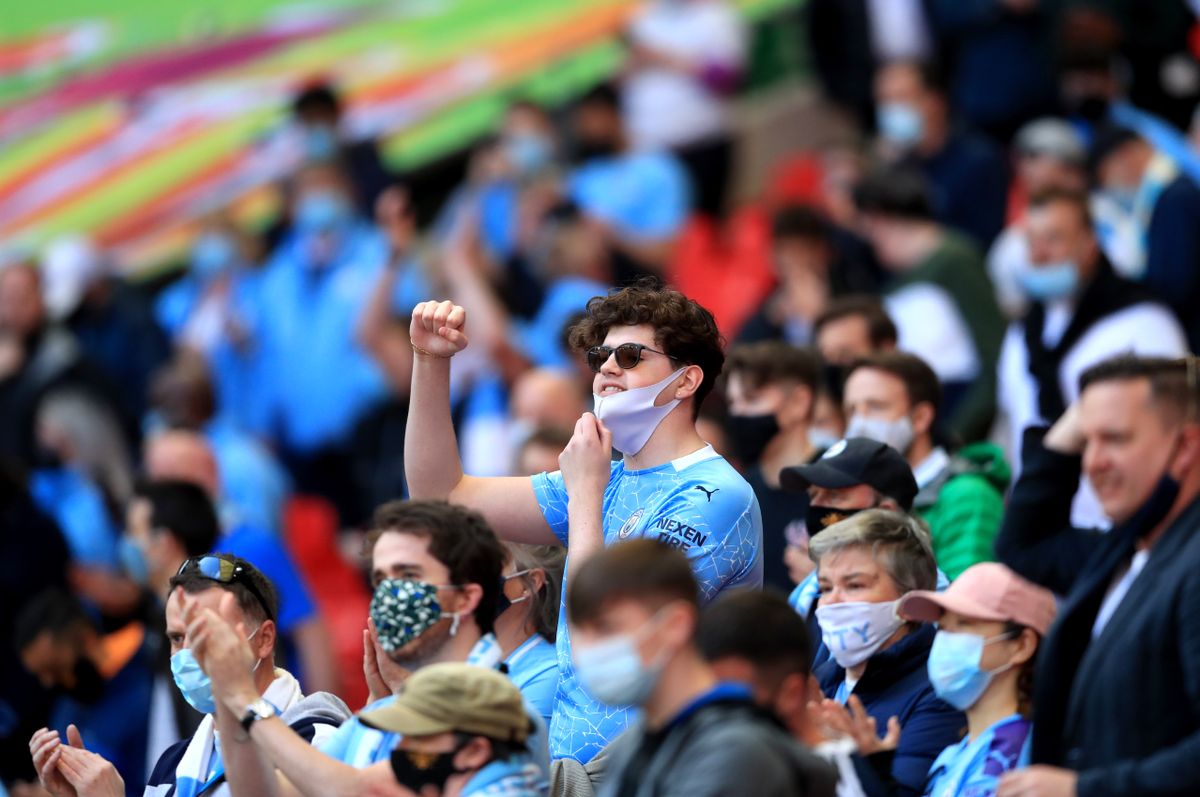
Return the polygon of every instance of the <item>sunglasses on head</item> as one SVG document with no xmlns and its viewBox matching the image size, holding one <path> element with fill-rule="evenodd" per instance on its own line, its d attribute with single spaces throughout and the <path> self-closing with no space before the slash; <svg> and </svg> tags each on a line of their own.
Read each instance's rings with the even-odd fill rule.
<svg viewBox="0 0 1200 797">
<path fill-rule="evenodd" d="M 586 354 L 588 366 L 594 373 L 598 373 L 611 356 L 615 356 L 616 365 L 623 370 L 631 369 L 641 362 L 643 352 L 649 352 L 661 355 L 678 362 L 678 358 L 661 351 L 655 350 L 640 343 L 624 343 L 614 347 L 601 345 L 590 348 Z"/>
<path fill-rule="evenodd" d="M 193 572 L 203 577 L 222 584 L 238 583 L 245 587 L 257 600 L 269 619 L 276 620 L 264 597 L 248 576 L 246 568 L 229 559 L 215 555 L 205 555 L 190 558 L 184 561 L 177 573 L 177 577 Z"/>
</svg>

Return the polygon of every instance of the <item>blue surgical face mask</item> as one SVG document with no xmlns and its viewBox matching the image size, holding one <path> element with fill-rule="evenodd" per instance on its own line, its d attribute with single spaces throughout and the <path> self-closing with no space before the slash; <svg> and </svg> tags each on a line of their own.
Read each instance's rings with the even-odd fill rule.
<svg viewBox="0 0 1200 797">
<path fill-rule="evenodd" d="M 1031 300 L 1043 302 L 1067 298 L 1075 295 L 1079 287 L 1079 273 L 1077 265 L 1071 260 L 1057 263 L 1026 267 L 1018 272 L 1017 277 L 1023 290 Z"/>
<path fill-rule="evenodd" d="M 188 704 L 203 714 L 211 714 L 215 712 L 216 706 L 210 678 L 201 668 L 190 648 L 184 648 L 171 656 L 170 663 L 174 681 Z M 252 672 L 256 672 L 261 662 L 261 658 L 253 667 Z M 259 629 L 255 629 L 246 639 L 252 639 Z"/>
<path fill-rule="evenodd" d="M 895 102 L 880 103 L 877 109 L 877 122 L 880 135 L 889 143 L 906 148 L 913 147 L 923 136 L 924 121 L 918 109 L 909 103 Z"/>
<path fill-rule="evenodd" d="M 309 124 L 302 127 L 303 142 L 305 159 L 309 162 L 326 162 L 333 159 L 337 153 L 338 143 L 336 132 L 331 126 L 324 124 Z"/>
<path fill-rule="evenodd" d="M 118 542 L 118 559 L 123 570 L 130 579 L 140 586 L 148 586 L 150 581 L 149 566 L 144 551 L 126 535 L 122 535 Z"/>
<path fill-rule="evenodd" d="M 939 697 L 958 710 L 964 711 L 974 705 L 985 692 L 995 675 L 1011 668 L 1012 664 L 990 671 L 981 669 L 981 659 L 985 645 L 1012 637 L 1009 633 L 987 639 L 975 634 L 950 632 L 945 630 L 939 630 L 932 645 L 927 662 L 927 670 L 930 682 Z"/>
<path fill-rule="evenodd" d="M 298 199 L 295 210 L 294 221 L 298 228 L 309 233 L 322 233 L 332 231 L 340 227 L 351 218 L 352 208 L 340 192 L 326 189 L 308 191 Z"/>
<path fill-rule="evenodd" d="M 213 232 L 200 235 L 193 247 L 191 257 L 193 273 L 202 281 L 208 282 L 225 272 L 234 265 L 237 258 L 237 246 L 229 236 Z"/>
<path fill-rule="evenodd" d="M 643 663 L 638 647 L 638 642 L 657 626 L 657 616 L 649 621 L 636 633 L 615 635 L 588 647 L 574 646 L 574 664 L 584 689 L 598 701 L 611 706 L 642 706 L 649 699 L 660 679 L 666 663 L 666 650 L 649 664 Z"/>
<path fill-rule="evenodd" d="M 520 175 L 525 176 L 534 174 L 542 170 L 550 163 L 553 152 L 553 146 L 549 139 L 542 135 L 530 134 L 517 134 L 507 138 L 505 142 L 505 154 L 512 165 Z"/>
</svg>

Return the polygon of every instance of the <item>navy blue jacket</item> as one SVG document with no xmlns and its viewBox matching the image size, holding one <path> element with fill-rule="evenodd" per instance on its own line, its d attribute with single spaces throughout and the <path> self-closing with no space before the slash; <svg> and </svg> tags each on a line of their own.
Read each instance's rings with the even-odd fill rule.
<svg viewBox="0 0 1200 797">
<path fill-rule="evenodd" d="M 928 180 L 931 189 L 935 215 L 943 223 L 971 237 L 982 251 L 986 251 L 1004 226 L 1007 207 L 1009 179 L 1008 165 L 1004 153 L 988 139 L 980 135 L 964 131 L 955 131 L 950 133 L 942 150 L 931 157 L 919 159 L 917 164 Z"/>
<path fill-rule="evenodd" d="M 928 656 L 936 631 L 932 625 L 922 625 L 894 645 L 878 653 L 869 660 L 864 674 L 852 693 L 862 701 L 868 713 L 875 718 L 880 734 L 886 733 L 889 717 L 896 716 L 902 725 L 902 737 L 892 763 L 894 790 L 878 791 L 866 782 L 864 786 L 870 796 L 892 794 L 904 797 L 918 797 L 923 794 L 928 773 L 935 759 L 947 747 L 960 741 L 966 728 L 965 716 L 937 697 L 928 679 L 926 668 Z M 814 670 L 824 695 L 832 698 L 845 677 L 845 670 L 832 658 Z"/>
<path fill-rule="evenodd" d="M 1066 595 L 1059 608 L 1057 620 L 1040 647 L 1034 685 L 1033 762 L 1078 770 L 1078 797 L 1115 797 L 1132 794 L 1160 797 L 1200 794 L 1200 536 L 1200 500 L 1193 501 L 1152 546 L 1149 559 L 1097 639 L 1092 641 L 1092 627 L 1114 577 L 1130 559 L 1147 522 L 1141 513 L 1105 535 L 1069 526 L 1070 503 L 1079 473 L 1079 459 L 1048 451 L 1041 443 L 1042 429 L 1032 429 L 1025 435 L 1022 476 L 1013 489 L 1007 516 L 997 540 L 997 557 L 1027 577 Z"/>
</svg>

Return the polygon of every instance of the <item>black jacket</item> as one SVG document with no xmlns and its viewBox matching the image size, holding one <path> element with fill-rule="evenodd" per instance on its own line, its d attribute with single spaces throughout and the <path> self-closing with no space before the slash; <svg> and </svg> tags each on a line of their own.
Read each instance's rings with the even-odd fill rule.
<svg viewBox="0 0 1200 797">
<path fill-rule="evenodd" d="M 1200 533 L 1200 499 L 1190 504 L 1152 547 L 1148 561 L 1096 641 L 1091 632 L 1099 609 L 1116 573 L 1130 560 L 1142 529 L 1136 519 L 1105 534 L 1072 528 L 1068 523 L 1071 499 L 1079 475 L 1079 460 L 1044 450 L 1040 433 L 1026 434 L 1024 471 L 1013 492 L 1009 512 L 997 543 L 997 556 L 1023 575 L 1067 595 L 1060 607 L 1058 619 L 1041 647 L 1035 681 L 1033 761 L 1078 770 L 1078 797 L 1200 794 Z"/>
<path fill-rule="evenodd" d="M 890 716 L 897 716 L 902 726 L 901 740 L 892 762 L 892 775 L 895 780 L 895 790 L 875 791 L 864 781 L 870 795 L 892 793 L 909 797 L 921 795 L 931 765 L 945 748 L 960 741 L 966 726 L 966 717 L 936 696 L 929 681 L 926 668 L 929 651 L 936 632 L 933 626 L 922 625 L 891 647 L 871 657 L 861 681 L 856 684 L 853 694 L 859 697 L 868 713 L 875 718 L 880 732 L 885 732 Z M 845 677 L 845 670 L 831 658 L 813 671 L 826 697 L 832 698 Z"/>
</svg>

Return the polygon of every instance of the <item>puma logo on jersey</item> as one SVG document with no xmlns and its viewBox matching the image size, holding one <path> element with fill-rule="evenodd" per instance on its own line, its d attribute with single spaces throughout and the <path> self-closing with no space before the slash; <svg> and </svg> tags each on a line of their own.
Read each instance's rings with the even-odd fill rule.
<svg viewBox="0 0 1200 797">
<path fill-rule="evenodd" d="M 719 491 L 719 488 L 715 488 L 710 490 L 700 485 L 696 485 L 693 489 L 699 490 L 705 493 L 708 501 L 710 504 L 711 502 L 712 495 Z"/>
</svg>

